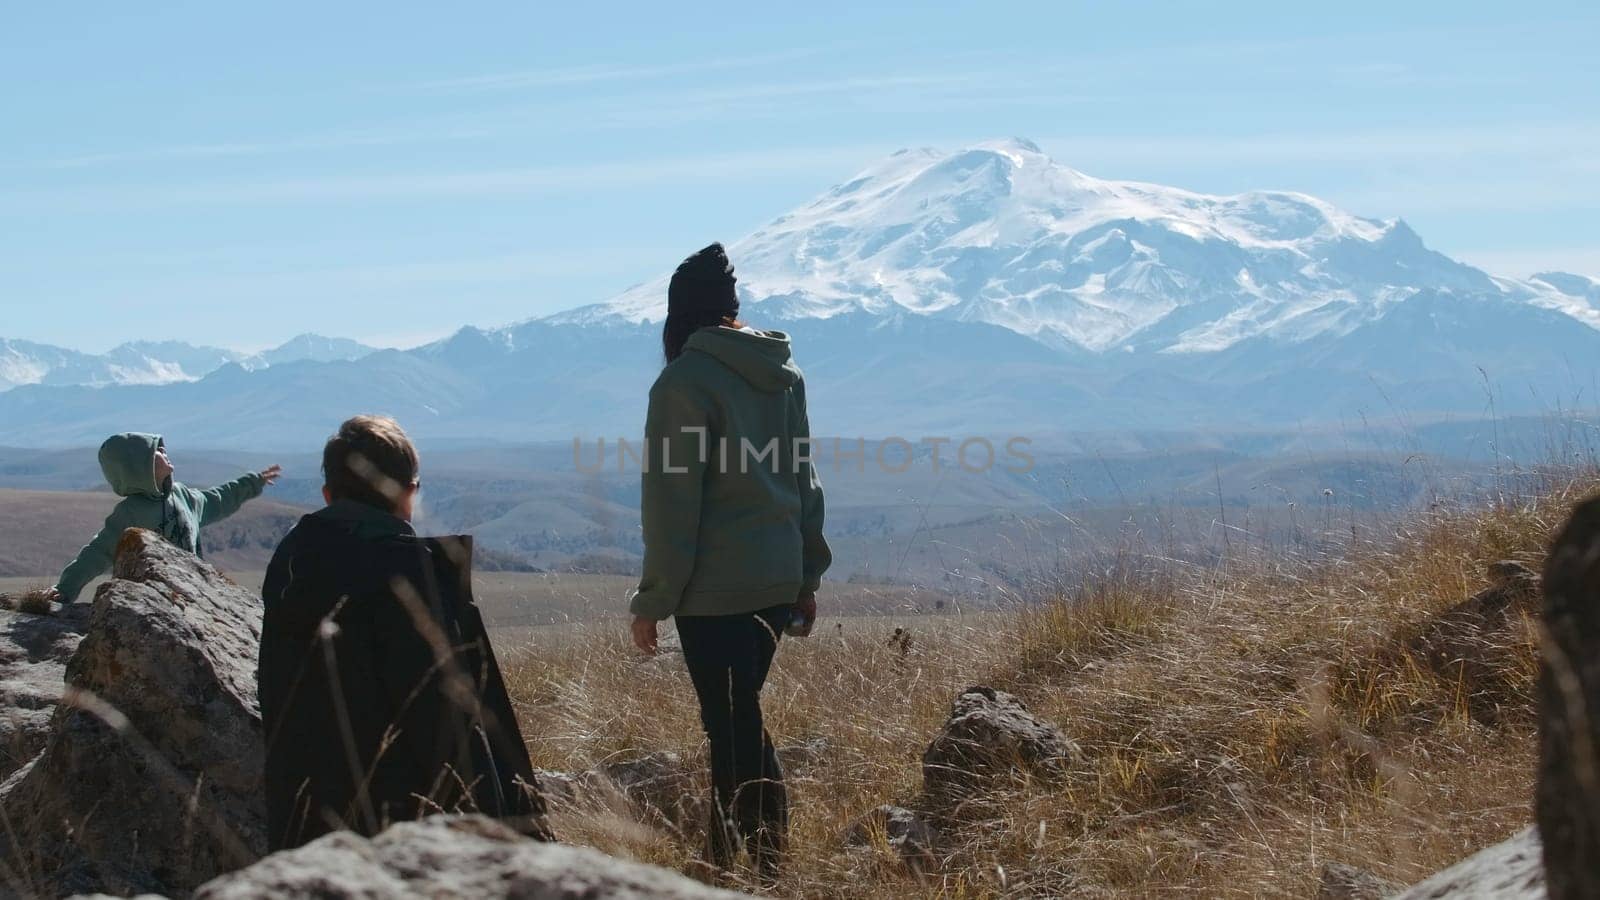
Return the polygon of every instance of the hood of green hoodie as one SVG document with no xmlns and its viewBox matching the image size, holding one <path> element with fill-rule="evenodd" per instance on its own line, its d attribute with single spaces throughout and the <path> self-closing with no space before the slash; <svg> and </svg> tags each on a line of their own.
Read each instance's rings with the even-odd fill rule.
<svg viewBox="0 0 1600 900">
<path fill-rule="evenodd" d="M 692 334 L 685 345 L 685 349 L 706 353 L 736 372 L 755 388 L 767 392 L 779 392 L 790 388 L 801 379 L 801 372 L 793 362 L 788 334 L 776 331 L 746 331 L 721 326 L 701 329 Z"/>
<path fill-rule="evenodd" d="M 108 438 L 100 447 L 98 458 L 104 476 L 116 494 L 125 497 L 143 495 L 157 497 L 164 495 L 164 486 L 156 484 L 154 474 L 154 459 L 156 451 L 164 443 L 161 435 L 141 433 L 123 433 Z"/>
</svg>

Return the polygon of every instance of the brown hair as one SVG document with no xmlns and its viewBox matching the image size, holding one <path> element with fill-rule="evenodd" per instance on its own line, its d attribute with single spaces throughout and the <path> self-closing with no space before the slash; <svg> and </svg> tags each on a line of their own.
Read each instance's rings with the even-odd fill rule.
<svg viewBox="0 0 1600 900">
<path fill-rule="evenodd" d="M 396 510 L 405 491 L 418 483 L 419 459 L 415 447 L 394 418 L 361 414 L 346 420 L 324 446 L 322 467 L 326 486 L 331 498 L 354 500 L 391 512 Z"/>
</svg>

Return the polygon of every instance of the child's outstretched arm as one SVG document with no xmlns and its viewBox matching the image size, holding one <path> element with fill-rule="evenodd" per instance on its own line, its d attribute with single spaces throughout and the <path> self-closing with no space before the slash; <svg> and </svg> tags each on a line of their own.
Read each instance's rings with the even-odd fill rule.
<svg viewBox="0 0 1600 900">
<path fill-rule="evenodd" d="M 200 526 L 204 527 L 231 516 L 246 502 L 259 496 L 267 485 L 274 483 L 281 474 L 281 466 L 273 465 L 259 472 L 246 474 L 236 479 L 203 491 L 195 491 L 199 500 L 198 518 Z"/>
<path fill-rule="evenodd" d="M 125 529 L 114 512 L 106 521 L 103 527 L 63 570 L 55 586 L 59 602 L 72 603 L 87 583 L 110 568 L 117 543 Z"/>
</svg>

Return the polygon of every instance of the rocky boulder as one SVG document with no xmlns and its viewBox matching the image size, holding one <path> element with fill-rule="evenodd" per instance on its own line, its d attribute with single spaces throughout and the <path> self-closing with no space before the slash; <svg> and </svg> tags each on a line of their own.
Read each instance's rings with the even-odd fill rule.
<svg viewBox="0 0 1600 900">
<path fill-rule="evenodd" d="M 1493 846 L 1396 895 L 1395 900 L 1544 900 L 1549 895 L 1546 891 L 1539 836 L 1536 829 L 1528 828 L 1502 843 Z"/>
<path fill-rule="evenodd" d="M 819 770 L 823 770 L 834 754 L 833 746 L 826 738 L 814 737 L 799 742 L 778 747 L 775 751 L 786 778 L 808 777 Z"/>
<path fill-rule="evenodd" d="M 489 819 L 477 816 L 435 816 L 421 821 L 396 824 L 369 841 L 349 832 L 331 834 L 298 849 L 275 854 L 249 867 L 207 883 L 194 894 L 196 900 L 230 900 L 263 897 L 315 897 L 321 900 L 461 897 L 530 900 L 645 900 L 732 900 L 746 895 L 715 889 L 663 869 L 613 858 L 592 850 L 532 841 Z"/>
<path fill-rule="evenodd" d="M 1536 805 L 1551 898 L 1559 900 L 1600 897 L 1600 497 L 1577 506 L 1550 550 L 1544 573 L 1543 608 L 1545 631 L 1542 666 L 1539 678 L 1541 767 Z"/>
<path fill-rule="evenodd" d="M 1525 613 L 1535 613 L 1539 595 L 1537 574 L 1518 562 L 1506 560 L 1493 563 L 1486 568 L 1490 586 L 1431 619 L 1400 646 L 1404 666 L 1418 661 L 1464 694 L 1469 712 L 1479 721 L 1493 722 L 1505 706 L 1521 706 L 1525 692 L 1520 650 L 1526 640 L 1517 629 Z"/>
<path fill-rule="evenodd" d="M 616 793 L 635 805 L 643 818 L 681 830 L 703 823 L 709 814 L 701 767 L 688 764 L 679 754 L 671 751 L 655 751 L 635 757 L 607 762 L 583 777 L 591 793 L 603 796 L 607 793 Z"/>
<path fill-rule="evenodd" d="M 0 800 L 12 829 L 0 845 L 0 862 L 35 879 L 34 890 L 59 894 L 85 891 L 186 893 L 215 876 L 255 861 L 265 849 L 262 793 L 263 740 L 254 680 L 261 614 L 259 599 L 202 562 L 147 531 L 129 530 L 118 544 L 113 580 L 99 588 L 90 610 L 87 631 L 65 667 L 63 701 L 53 713 L 42 753 L 0 786 Z"/>
<path fill-rule="evenodd" d="M 929 872 L 939 864 L 934 851 L 939 838 L 936 829 L 916 812 L 897 806 L 886 804 L 874 809 L 851 826 L 845 836 L 845 845 L 855 847 L 885 846 L 914 872 Z"/>
<path fill-rule="evenodd" d="M 51 718 L 62 693 L 67 660 L 76 649 L 87 625 L 89 604 L 73 604 L 61 608 L 59 612 L 45 615 L 0 609 L 0 783 L 38 754 L 45 745 Z"/>
<path fill-rule="evenodd" d="M 1404 891 L 1404 886 L 1381 878 L 1368 870 L 1342 863 L 1330 862 L 1324 866 L 1321 872 L 1316 900 L 1384 900 Z"/>
<path fill-rule="evenodd" d="M 977 798 L 1005 781 L 1018 777 L 1061 777 L 1080 755 L 1080 749 L 1053 725 L 1032 715 L 1016 697 L 992 688 L 979 686 L 966 689 L 954 702 L 951 716 L 923 754 L 923 806 L 944 816 L 956 812 L 963 803 Z"/>
</svg>

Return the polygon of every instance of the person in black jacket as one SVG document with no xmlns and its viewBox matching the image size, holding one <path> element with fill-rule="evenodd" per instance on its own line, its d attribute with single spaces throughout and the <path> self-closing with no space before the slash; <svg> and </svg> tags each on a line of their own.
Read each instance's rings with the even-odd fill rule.
<svg viewBox="0 0 1600 900">
<path fill-rule="evenodd" d="M 474 811 L 496 816 L 534 837 L 551 840 L 534 774 L 470 584 L 471 537 L 420 538 L 409 525 L 418 482 L 418 456 L 402 429 L 391 419 L 362 416 L 345 421 L 323 450 L 326 507 L 302 518 L 277 548 L 266 573 L 258 687 L 266 741 L 265 782 L 269 846 L 274 850 L 299 846 L 327 832 L 346 829 L 371 836 L 393 821 L 415 819 L 434 812 Z"/>
</svg>

